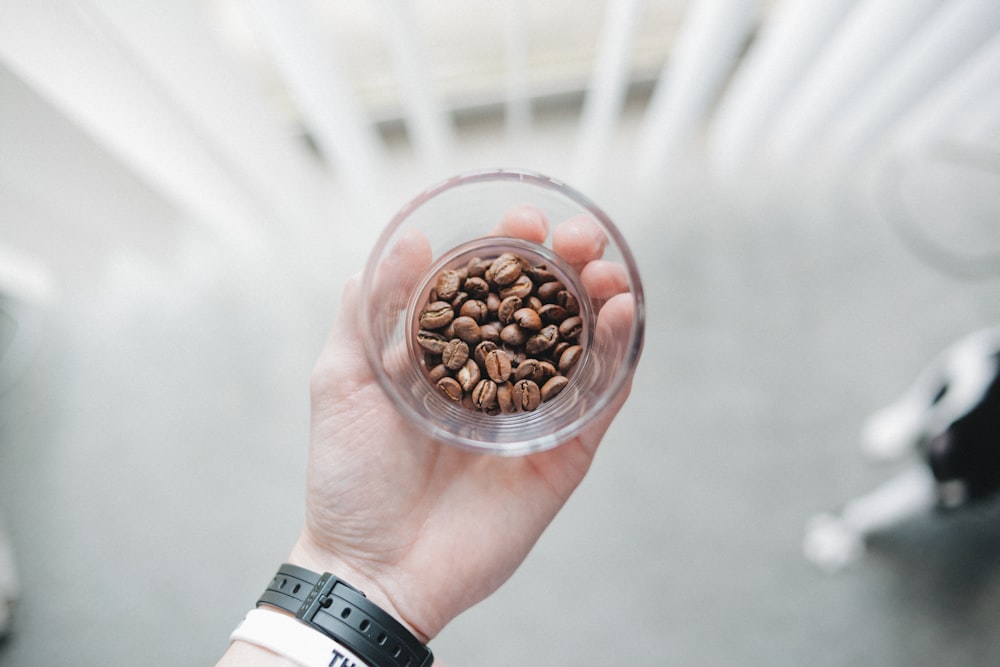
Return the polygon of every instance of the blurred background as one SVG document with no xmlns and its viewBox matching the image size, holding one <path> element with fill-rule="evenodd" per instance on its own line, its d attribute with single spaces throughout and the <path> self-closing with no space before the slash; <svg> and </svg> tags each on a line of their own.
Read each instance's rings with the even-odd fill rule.
<svg viewBox="0 0 1000 667">
<path fill-rule="evenodd" d="M 590 474 L 518 572 L 496 595 L 458 618 L 431 645 L 449 665 L 981 665 L 1000 664 L 1000 510 L 993 506 L 911 520 L 876 536 L 864 561 L 838 576 L 819 573 L 800 554 L 805 521 L 873 487 L 896 469 L 866 462 L 856 447 L 861 421 L 902 392 L 931 357 L 954 339 L 1000 320 L 1000 6 L 985 0 L 636 0 L 526 2 L 255 0 L 0 0 L 0 527 L 0 590 L 18 599 L 0 665 L 212 664 L 298 534 L 303 512 L 309 372 L 336 311 L 344 281 L 358 271 L 390 215 L 421 190 L 458 171 L 511 165 L 548 173 L 582 189 L 615 220 L 636 253 L 648 298 L 648 338 L 631 399 L 607 436 Z"/>
</svg>

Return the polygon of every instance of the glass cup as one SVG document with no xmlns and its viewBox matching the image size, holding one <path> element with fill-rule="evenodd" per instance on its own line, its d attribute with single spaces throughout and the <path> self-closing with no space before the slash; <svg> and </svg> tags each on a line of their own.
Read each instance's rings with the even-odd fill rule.
<svg viewBox="0 0 1000 667">
<path fill-rule="evenodd" d="M 381 386 L 401 415 L 425 434 L 452 445 L 492 454 L 519 455 L 546 450 L 572 438 L 606 407 L 629 380 L 641 354 L 645 323 L 643 290 L 635 261 L 621 234 L 605 213 L 576 190 L 553 178 L 522 170 L 501 169 L 466 173 L 447 180 L 421 193 L 398 212 L 378 239 L 362 275 L 359 319 L 367 358 Z M 568 381 L 560 392 L 531 411 L 487 413 L 447 398 L 429 376 L 431 360 L 417 341 L 420 312 L 435 296 L 436 279 L 443 270 L 465 268 L 472 258 L 492 259 L 508 251 L 536 266 L 545 266 L 579 301 L 581 356 L 566 375 Z M 547 234 L 518 235 L 518 225 L 504 223 L 517 210 L 547 219 Z M 561 234 L 557 228 L 564 223 L 573 231 Z"/>
</svg>

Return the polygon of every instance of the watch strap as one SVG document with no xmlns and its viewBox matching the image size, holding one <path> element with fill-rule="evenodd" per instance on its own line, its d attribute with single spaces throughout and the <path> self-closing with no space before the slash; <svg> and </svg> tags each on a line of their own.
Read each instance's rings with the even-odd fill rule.
<svg viewBox="0 0 1000 667">
<path fill-rule="evenodd" d="M 364 593 L 330 573 L 318 574 L 310 570 L 287 563 L 281 566 L 258 601 L 258 605 L 270 605 L 295 615 L 297 619 L 347 647 L 372 667 L 429 667 L 433 662 L 433 653 L 396 619 L 366 598 Z"/>
</svg>

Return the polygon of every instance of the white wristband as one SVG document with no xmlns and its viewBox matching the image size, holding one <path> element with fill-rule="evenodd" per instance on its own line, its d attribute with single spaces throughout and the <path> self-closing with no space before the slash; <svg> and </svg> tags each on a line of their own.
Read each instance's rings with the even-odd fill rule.
<svg viewBox="0 0 1000 667">
<path fill-rule="evenodd" d="M 260 608 L 249 611 L 242 622 L 231 634 L 230 641 L 239 640 L 262 647 L 290 660 L 300 667 L 367 667 L 365 663 L 346 648 L 325 635 L 290 616 Z"/>
</svg>

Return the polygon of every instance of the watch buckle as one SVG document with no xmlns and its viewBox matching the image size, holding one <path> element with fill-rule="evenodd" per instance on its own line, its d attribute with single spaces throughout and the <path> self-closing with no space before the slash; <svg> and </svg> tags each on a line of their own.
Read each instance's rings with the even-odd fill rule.
<svg viewBox="0 0 1000 667">
<path fill-rule="evenodd" d="M 329 573 L 324 573 L 316 583 L 303 601 L 295 615 L 297 619 L 311 623 L 320 609 L 329 607 L 332 601 L 331 593 L 335 585 L 339 582 L 338 578 Z"/>
</svg>

